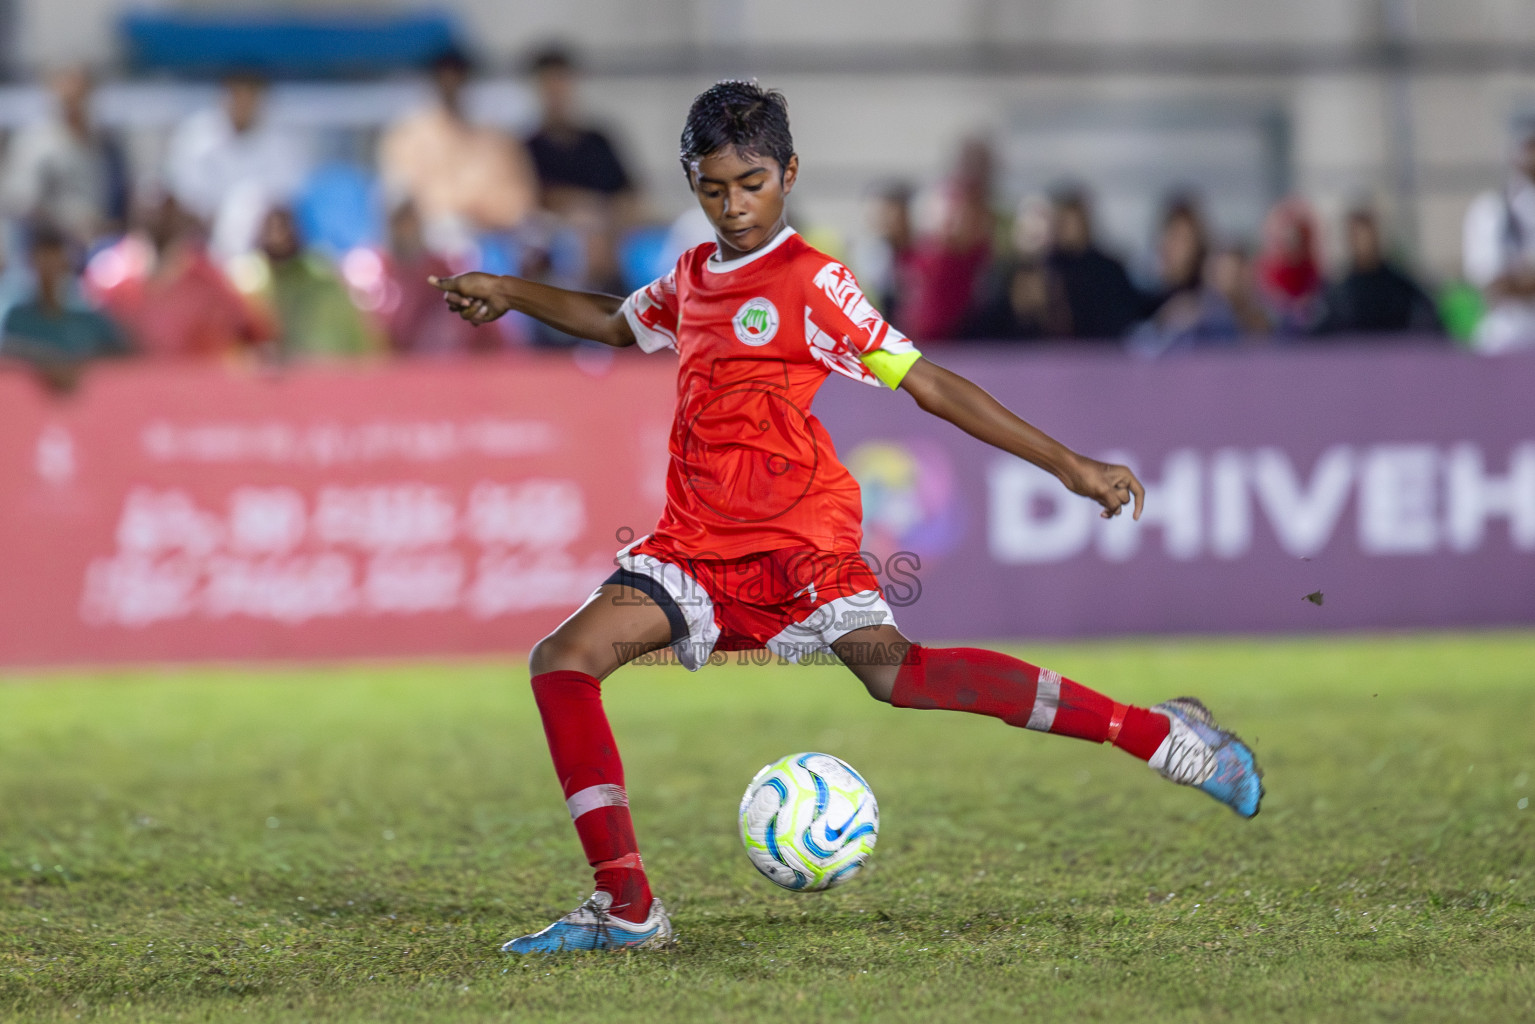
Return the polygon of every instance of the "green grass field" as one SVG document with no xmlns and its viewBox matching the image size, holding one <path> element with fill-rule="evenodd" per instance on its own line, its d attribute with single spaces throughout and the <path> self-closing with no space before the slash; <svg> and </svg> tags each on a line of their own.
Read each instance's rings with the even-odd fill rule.
<svg viewBox="0 0 1535 1024">
<path fill-rule="evenodd" d="M 631 669 L 607 685 L 643 848 L 683 943 L 673 952 L 512 961 L 495 951 L 504 939 L 541 926 L 586 896 L 588 882 L 519 663 L 144 672 L 12 680 L 0 688 L 0 1017 L 33 1020 L 1115 1020 L 1535 1020 L 1535 782 L 1535 633 L 1361 639 L 1132 643 L 1030 649 L 1031 658 L 1137 703 L 1197 693 L 1257 748 L 1270 792 L 1261 817 L 1246 823 L 1199 793 L 1167 785 L 1124 754 L 964 715 L 887 709 L 836 668 Z M 860 768 L 880 797 L 883 829 L 871 868 L 842 890 L 806 897 L 779 891 L 751 869 L 734 834 L 737 799 L 758 766 L 797 749 L 827 749 Z"/>
</svg>

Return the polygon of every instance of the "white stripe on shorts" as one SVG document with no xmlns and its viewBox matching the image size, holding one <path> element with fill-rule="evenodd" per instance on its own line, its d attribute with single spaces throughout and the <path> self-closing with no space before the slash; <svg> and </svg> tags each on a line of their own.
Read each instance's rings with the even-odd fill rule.
<svg viewBox="0 0 1535 1024">
<path fill-rule="evenodd" d="M 1025 728 L 1038 731 L 1047 732 L 1051 729 L 1058 710 L 1061 679 L 1060 674 L 1051 670 L 1042 668 L 1039 673 L 1035 701 Z"/>
<path fill-rule="evenodd" d="M 764 644 L 768 650 L 792 663 L 797 663 L 808 656 L 830 651 L 832 643 L 855 630 L 871 626 L 894 625 L 893 611 L 879 592 L 870 590 L 836 598 L 818 605 L 805 619 L 786 627 Z"/>
<path fill-rule="evenodd" d="M 701 584 L 678 566 L 662 562 L 650 555 L 634 552 L 634 548 L 648 539 L 648 534 L 619 551 L 615 560 L 619 568 L 658 581 L 681 611 L 688 627 L 689 635 L 673 642 L 672 647 L 682 665 L 690 671 L 696 671 L 707 663 L 720 634 L 711 597 Z"/>
<path fill-rule="evenodd" d="M 627 796 L 624 787 L 611 784 L 599 784 L 581 790 L 569 797 L 566 802 L 573 821 L 588 812 L 607 806 L 628 806 Z"/>
</svg>

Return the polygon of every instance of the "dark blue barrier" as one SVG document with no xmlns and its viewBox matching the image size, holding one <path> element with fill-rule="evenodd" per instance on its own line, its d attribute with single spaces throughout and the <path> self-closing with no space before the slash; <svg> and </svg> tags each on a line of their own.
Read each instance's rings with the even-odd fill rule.
<svg viewBox="0 0 1535 1024">
<path fill-rule="evenodd" d="M 196 14 L 181 12 L 137 12 L 125 15 L 120 23 L 131 65 L 137 72 L 157 71 L 196 76 L 216 76 L 233 71 L 258 72 L 276 78 L 323 78 L 383 73 L 423 65 L 455 45 L 459 36 L 454 19 L 446 14 L 296 16 L 270 13 Z"/>
</svg>

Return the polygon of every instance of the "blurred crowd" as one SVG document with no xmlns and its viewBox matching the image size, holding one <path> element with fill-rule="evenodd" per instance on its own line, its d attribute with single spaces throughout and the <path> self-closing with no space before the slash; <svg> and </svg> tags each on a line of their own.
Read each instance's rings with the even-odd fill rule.
<svg viewBox="0 0 1535 1024">
<path fill-rule="evenodd" d="M 63 383 L 89 359 L 118 356 L 279 360 L 310 357 L 439 356 L 571 343 L 523 317 L 476 329 L 445 313 L 427 278 L 477 268 L 621 294 L 644 283 L 686 246 L 709 236 L 695 213 L 667 226 L 648 222 L 636 183 L 608 135 L 583 120 L 576 101 L 577 67 L 568 52 L 551 47 L 527 65 L 541 107 L 537 128 L 524 138 L 469 117 L 463 97 L 473 69 L 462 53 L 445 52 L 431 65 L 432 101 L 383 128 L 372 168 L 318 160 L 305 137 L 267 118 L 267 84 L 251 75 L 228 78 L 218 102 L 188 116 L 171 134 L 159 172 L 135 181 L 121 140 L 92 121 L 92 76 L 80 69 L 62 69 L 50 77 L 53 114 L 12 134 L 0 167 L 0 355 L 27 361 Z M 1128 264 L 1099 241 L 1090 193 L 1067 186 L 1001 213 L 995 153 L 983 139 L 964 144 L 947 178 L 922 190 L 894 184 L 873 197 L 870 228 L 844 252 L 872 298 L 899 328 L 924 343 L 970 340 L 1108 343 L 1152 355 L 1194 348 L 1401 334 L 1445 336 L 1446 324 L 1489 352 L 1535 346 L 1535 142 L 1523 146 L 1506 184 L 1477 200 L 1465 218 L 1465 273 L 1471 287 L 1438 300 L 1393 253 L 1377 211 L 1361 204 L 1340 223 L 1342 263 L 1324 265 L 1319 220 L 1305 201 L 1291 197 L 1273 206 L 1255 243 L 1214 233 L 1197 194 L 1175 195 L 1164 204 L 1148 267 Z"/>
<path fill-rule="evenodd" d="M 1217 236 L 1195 194 L 1169 196 L 1159 218 L 1150 266 L 1134 267 L 1099 243 L 1090 193 L 1073 186 L 1025 199 L 1008 219 L 997 216 L 993 152 L 982 139 L 966 142 L 947 181 L 923 195 L 897 184 L 876 196 L 871 237 L 865 243 L 864 282 L 901 329 L 922 340 L 1070 341 L 1119 345 L 1149 356 L 1186 349 L 1408 334 L 1444 337 L 1439 304 L 1407 268 L 1391 257 L 1378 212 L 1365 204 L 1348 211 L 1341 226 L 1345 258 L 1333 274 L 1323 265 L 1318 218 L 1305 201 L 1289 197 L 1268 211 L 1259 243 Z"/>
<path fill-rule="evenodd" d="M 526 139 L 469 118 L 463 101 L 472 66 L 461 52 L 443 53 L 430 67 L 434 99 L 383 128 L 372 169 L 317 160 L 308 139 L 267 119 L 267 83 L 246 74 L 226 79 L 219 103 L 188 116 L 169 137 L 163 168 L 148 181 L 132 181 L 121 140 L 91 120 L 92 78 L 82 69 L 63 69 L 50 78 L 54 115 L 15 132 L 0 164 L 0 355 L 26 360 L 64 379 L 85 360 L 111 356 L 280 360 L 292 358 L 462 354 L 526 345 L 570 343 L 521 317 L 481 330 L 447 314 L 428 277 L 481 268 L 609 291 L 622 289 L 619 242 L 638 222 L 634 183 L 607 134 L 580 121 L 575 104 L 575 66 L 568 52 L 554 48 L 537 54 L 528 67 L 541 103 L 541 121 Z"/>
</svg>

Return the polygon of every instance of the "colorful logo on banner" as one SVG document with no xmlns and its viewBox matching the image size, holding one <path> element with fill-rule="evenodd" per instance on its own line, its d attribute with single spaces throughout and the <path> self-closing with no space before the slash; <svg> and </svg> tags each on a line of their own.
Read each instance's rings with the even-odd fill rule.
<svg viewBox="0 0 1535 1024">
<path fill-rule="evenodd" d="M 865 548 L 882 558 L 903 550 L 925 559 L 937 558 L 953 550 L 961 538 L 962 517 L 955 475 L 949 457 L 942 447 L 927 438 L 902 441 L 869 441 L 850 450 L 845 462 L 860 485 L 863 500 Z"/>
</svg>

